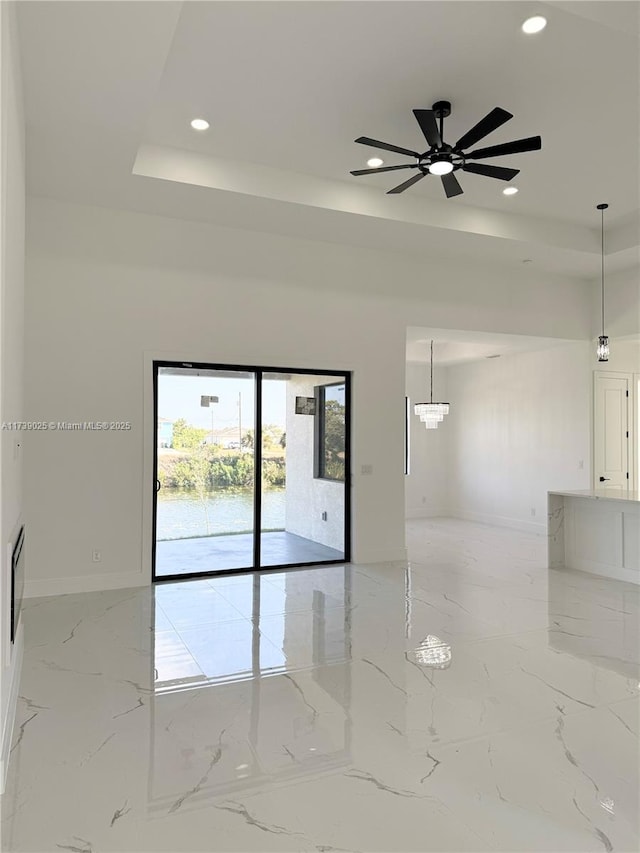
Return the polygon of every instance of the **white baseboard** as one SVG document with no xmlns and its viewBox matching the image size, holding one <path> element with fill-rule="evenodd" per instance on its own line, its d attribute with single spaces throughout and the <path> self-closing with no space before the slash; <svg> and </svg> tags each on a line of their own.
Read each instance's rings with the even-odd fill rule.
<svg viewBox="0 0 640 853">
<path fill-rule="evenodd" d="M 638 571 L 622 567 L 618 567 L 593 561 L 583 559 L 579 559 L 574 556 L 569 558 L 569 562 L 557 568 L 567 568 L 571 570 L 589 574 L 613 579 L 633 584 L 640 585 L 640 575 Z"/>
<path fill-rule="evenodd" d="M 151 582 L 151 577 L 145 577 L 140 571 L 135 573 L 93 574 L 89 575 L 61 578 L 26 580 L 24 598 L 44 597 L 48 596 L 124 588 L 149 586 Z"/>
<path fill-rule="evenodd" d="M 9 764 L 11 745 L 15 721 L 22 666 L 24 646 L 24 632 L 22 624 L 20 624 L 12 652 L 12 658 L 10 670 L 11 679 L 2 736 L 0 759 L 0 794 L 4 793 Z"/>
<path fill-rule="evenodd" d="M 432 518 L 439 517 L 447 517 L 451 515 L 450 511 L 446 508 L 442 507 L 432 507 L 421 505 L 418 506 L 407 508 L 405 514 L 406 519 Z"/>
<path fill-rule="evenodd" d="M 531 522 L 515 518 L 507 517 L 491 514 L 485 514 L 456 509 L 449 510 L 449 517 L 457 518 L 495 526 L 503 527 L 546 536 L 547 534 L 547 526 L 546 519 L 542 522 Z"/>
</svg>

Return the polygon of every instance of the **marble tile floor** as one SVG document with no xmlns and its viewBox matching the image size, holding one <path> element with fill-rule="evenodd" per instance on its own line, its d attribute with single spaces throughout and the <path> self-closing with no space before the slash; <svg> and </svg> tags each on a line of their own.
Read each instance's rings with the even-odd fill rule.
<svg viewBox="0 0 640 853">
<path fill-rule="evenodd" d="M 409 522 L 409 563 L 332 566 L 159 585 L 156 589 L 122 590 L 28 601 L 25 613 L 25 657 L 7 788 L 2 800 L 2 850 L 92 853 L 154 851 L 505 851 L 638 851 L 638 805 L 640 688 L 639 641 L 640 588 L 575 572 L 548 571 L 543 537 L 450 519 Z M 438 656 L 420 646 L 428 635 L 439 638 Z"/>
<path fill-rule="evenodd" d="M 175 575 L 196 572 L 209 572 L 252 567 L 254 558 L 253 547 L 253 534 L 231 534 L 227 535 L 158 541 L 156 548 L 156 572 L 158 576 Z M 344 553 L 304 537 L 283 531 L 266 531 L 261 534 L 261 562 L 263 567 L 340 560 L 344 558 Z"/>
</svg>

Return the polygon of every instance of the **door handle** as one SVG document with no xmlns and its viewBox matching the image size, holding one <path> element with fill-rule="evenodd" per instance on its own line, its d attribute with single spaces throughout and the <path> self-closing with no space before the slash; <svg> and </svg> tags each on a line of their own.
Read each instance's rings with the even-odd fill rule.
<svg viewBox="0 0 640 853">
<path fill-rule="evenodd" d="M 600 482 L 603 482 L 607 480 L 609 480 L 612 478 L 607 478 L 603 476 L 600 476 L 599 479 Z"/>
<path fill-rule="evenodd" d="M 157 492 L 160 491 L 161 485 L 161 483 L 159 479 L 157 479 L 156 484 L 156 490 Z"/>
</svg>

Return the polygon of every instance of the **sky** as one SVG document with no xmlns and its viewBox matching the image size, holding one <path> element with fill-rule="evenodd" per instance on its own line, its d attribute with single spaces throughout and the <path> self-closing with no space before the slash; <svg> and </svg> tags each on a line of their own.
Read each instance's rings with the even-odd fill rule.
<svg viewBox="0 0 640 853">
<path fill-rule="evenodd" d="M 214 431 L 238 426 L 239 409 L 238 402 L 241 394 L 242 430 L 254 427 L 255 410 L 254 401 L 254 378 L 233 379 L 216 377 L 162 375 L 158 376 L 158 415 L 174 421 L 181 417 L 194 426 L 211 429 L 212 409 Z M 273 424 L 285 428 L 286 418 L 286 381 L 264 380 L 263 385 L 263 424 Z M 218 396 L 219 402 L 207 407 L 201 407 L 201 395 Z"/>
</svg>

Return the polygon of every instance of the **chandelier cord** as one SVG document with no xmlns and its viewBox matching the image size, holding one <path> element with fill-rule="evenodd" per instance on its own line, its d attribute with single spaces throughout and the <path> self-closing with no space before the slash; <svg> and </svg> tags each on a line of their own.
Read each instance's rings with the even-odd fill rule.
<svg viewBox="0 0 640 853">
<path fill-rule="evenodd" d="M 433 340 L 431 340 L 430 353 L 431 351 L 430 364 L 430 402 L 433 403 Z"/>
<path fill-rule="evenodd" d="M 601 211 L 601 289 L 602 315 L 602 336 L 605 336 L 605 307 L 604 284 L 604 256 L 605 252 L 604 237 L 604 207 Z"/>
</svg>

